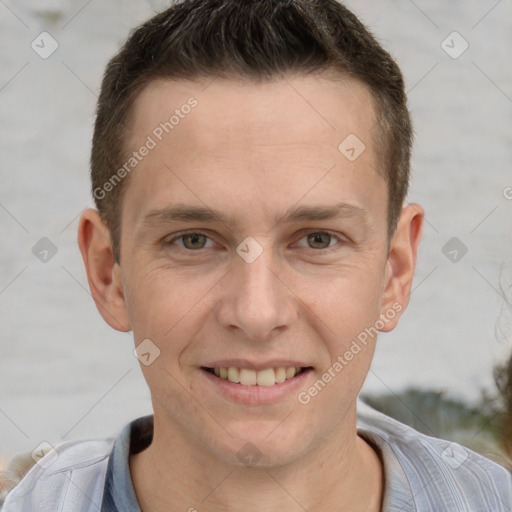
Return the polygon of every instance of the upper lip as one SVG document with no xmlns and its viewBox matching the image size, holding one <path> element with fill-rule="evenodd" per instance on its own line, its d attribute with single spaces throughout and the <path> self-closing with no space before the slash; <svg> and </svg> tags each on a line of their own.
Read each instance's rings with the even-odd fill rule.
<svg viewBox="0 0 512 512">
<path fill-rule="evenodd" d="M 303 362 L 295 360 L 281 359 L 275 359 L 264 361 L 252 361 L 245 359 L 223 359 L 221 360 L 216 360 L 203 365 L 201 367 L 210 368 L 226 368 L 230 367 L 252 369 L 258 371 L 270 368 L 289 367 L 299 367 L 303 368 L 311 366 Z"/>
</svg>

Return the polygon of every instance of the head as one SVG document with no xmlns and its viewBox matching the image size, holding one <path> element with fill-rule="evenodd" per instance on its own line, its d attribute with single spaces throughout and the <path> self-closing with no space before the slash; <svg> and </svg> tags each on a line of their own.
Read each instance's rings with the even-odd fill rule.
<svg viewBox="0 0 512 512">
<path fill-rule="evenodd" d="M 374 149 L 378 152 L 379 164 L 376 170 L 384 177 L 388 190 L 387 213 L 389 238 L 394 233 L 408 188 L 412 137 L 411 119 L 407 108 L 402 75 L 398 66 L 355 15 L 335 0 L 273 0 L 238 2 L 231 0 L 192 0 L 178 3 L 150 20 L 134 31 L 117 55 L 110 60 L 105 73 L 98 102 L 91 157 L 92 190 L 96 205 L 110 231 L 116 260 L 120 259 L 120 216 L 123 194 L 130 180 L 131 172 L 138 165 L 128 165 L 133 149 L 129 144 L 133 131 L 132 115 L 134 102 L 144 88 L 153 80 L 213 79 L 217 77 L 245 80 L 252 83 L 267 82 L 294 74 L 303 76 L 329 73 L 338 77 L 352 77 L 369 90 L 375 113 L 375 125 L 372 130 Z"/>
<path fill-rule="evenodd" d="M 202 446 L 207 454 L 230 463 L 240 463 L 239 450 L 251 442 L 261 450 L 261 465 L 285 464 L 308 453 L 331 436 L 355 432 L 355 400 L 368 372 L 378 332 L 392 330 L 408 303 L 424 211 L 417 205 L 403 206 L 409 177 L 411 130 L 402 77 L 398 67 L 354 15 L 334 0 L 247 0 L 192 0 L 177 4 L 138 28 L 107 66 L 98 105 L 91 160 L 93 191 L 99 209 L 84 212 L 79 229 L 79 241 L 94 299 L 106 322 L 120 331 L 133 331 L 135 342 L 145 354 L 141 366 L 152 395 L 156 437 L 180 433 L 190 446 Z M 276 379 L 288 367 L 289 380 L 272 386 L 267 379 Z M 230 366 L 230 376 L 245 382 L 231 385 L 222 376 Z M 296 377 L 291 376 L 291 367 L 302 369 Z M 244 385 L 255 378 L 261 386 Z"/>
</svg>

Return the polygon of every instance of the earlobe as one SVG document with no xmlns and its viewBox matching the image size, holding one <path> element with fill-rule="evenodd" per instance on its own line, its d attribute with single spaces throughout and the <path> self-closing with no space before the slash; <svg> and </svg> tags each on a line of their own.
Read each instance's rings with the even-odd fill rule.
<svg viewBox="0 0 512 512">
<path fill-rule="evenodd" d="M 409 301 L 416 263 L 418 247 L 421 239 L 423 226 L 424 212 L 423 208 L 416 203 L 404 206 L 395 232 L 391 241 L 386 266 L 385 286 L 381 306 L 381 315 L 389 319 L 381 331 L 388 332 L 394 329 L 402 312 L 406 309 Z"/>
<path fill-rule="evenodd" d="M 99 212 L 93 209 L 88 209 L 82 213 L 78 230 L 78 242 L 86 270 L 90 290 L 97 307 L 104 320 L 115 329 L 127 333 L 131 328 L 126 307 L 119 265 L 115 261 L 111 245 L 111 240 L 108 228 L 101 218 Z"/>
</svg>

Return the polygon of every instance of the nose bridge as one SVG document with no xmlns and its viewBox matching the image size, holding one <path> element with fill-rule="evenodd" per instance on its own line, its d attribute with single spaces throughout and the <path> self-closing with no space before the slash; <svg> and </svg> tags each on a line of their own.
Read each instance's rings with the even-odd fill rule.
<svg viewBox="0 0 512 512">
<path fill-rule="evenodd" d="M 226 289 L 222 310 L 223 312 L 221 320 L 225 327 L 236 327 L 242 330 L 248 339 L 263 340 L 268 338 L 292 323 L 296 315 L 289 290 L 276 275 L 278 266 L 272 247 L 266 247 L 257 258 L 250 262 L 241 257 L 235 261 L 230 277 L 231 281 Z"/>
<path fill-rule="evenodd" d="M 278 292 L 276 284 L 277 279 L 275 270 L 272 269 L 276 267 L 271 248 L 267 248 L 256 260 L 251 263 L 244 261 L 240 262 L 242 280 L 240 284 L 241 290 L 240 300 L 247 302 L 246 306 L 251 306 L 259 300 L 264 299 L 269 305 L 277 299 L 276 294 Z"/>
</svg>

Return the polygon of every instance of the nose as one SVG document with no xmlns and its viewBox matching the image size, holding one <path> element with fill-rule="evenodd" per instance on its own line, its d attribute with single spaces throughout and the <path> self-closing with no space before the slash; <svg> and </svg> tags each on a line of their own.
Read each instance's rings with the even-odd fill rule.
<svg viewBox="0 0 512 512">
<path fill-rule="evenodd" d="M 218 310 L 218 319 L 223 327 L 232 331 L 239 330 L 244 339 L 256 341 L 269 341 L 292 325 L 298 317 L 297 305 L 293 293 L 283 278 L 274 259 L 271 249 L 267 248 L 255 261 L 249 263 L 240 257 L 235 261 L 234 266 L 227 276 L 223 286 L 225 290 L 222 296 Z"/>
</svg>

